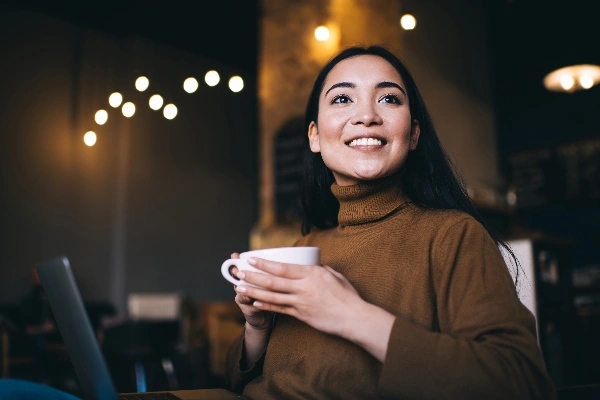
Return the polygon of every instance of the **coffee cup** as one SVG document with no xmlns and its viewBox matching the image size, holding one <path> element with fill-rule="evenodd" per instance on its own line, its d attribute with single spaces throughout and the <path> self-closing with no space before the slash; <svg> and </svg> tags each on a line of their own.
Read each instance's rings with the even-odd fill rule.
<svg viewBox="0 0 600 400">
<path fill-rule="evenodd" d="M 284 247 L 280 248 L 273 248 L 249 251 L 240 254 L 240 259 L 228 259 L 222 264 L 221 271 L 224 278 L 235 285 L 244 284 L 250 286 L 256 286 L 236 278 L 230 274 L 230 269 L 232 266 L 236 266 L 239 271 L 247 271 L 265 273 L 248 264 L 247 260 L 251 258 L 259 258 L 284 263 L 300 265 L 320 265 L 320 249 L 317 247 Z"/>
</svg>

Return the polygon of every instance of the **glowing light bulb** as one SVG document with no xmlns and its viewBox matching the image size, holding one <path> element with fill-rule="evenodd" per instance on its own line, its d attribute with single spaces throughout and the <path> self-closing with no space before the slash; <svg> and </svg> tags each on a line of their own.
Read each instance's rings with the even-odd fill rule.
<svg viewBox="0 0 600 400">
<path fill-rule="evenodd" d="M 415 28 L 416 26 L 416 21 L 415 17 L 410 14 L 406 14 L 401 17 L 400 22 L 401 27 L 406 30 L 411 30 Z"/>
<path fill-rule="evenodd" d="M 230 78 L 229 83 L 229 87 L 231 91 L 236 93 L 241 91 L 243 89 L 244 85 L 243 80 L 240 76 L 234 76 Z"/>
<path fill-rule="evenodd" d="M 107 111 L 103 110 L 103 109 L 98 111 L 95 114 L 95 122 L 100 125 L 104 125 L 107 121 L 108 117 Z"/>
<path fill-rule="evenodd" d="M 206 73 L 205 77 L 205 81 L 207 85 L 212 87 L 217 85 L 220 81 L 220 77 L 217 71 L 211 70 Z"/>
<path fill-rule="evenodd" d="M 144 76 L 139 76 L 141 77 L 138 77 L 135 83 L 135 86 L 138 91 L 142 92 L 146 90 L 149 86 L 149 82 L 148 78 Z"/>
<path fill-rule="evenodd" d="M 122 112 L 125 117 L 129 118 L 134 115 L 136 109 L 134 104 L 132 102 L 128 102 L 122 105 Z"/>
<path fill-rule="evenodd" d="M 160 95 L 156 94 L 152 96 L 151 96 L 149 100 L 149 104 L 150 108 L 154 110 L 158 110 L 162 107 L 163 103 L 163 99 Z"/>
<path fill-rule="evenodd" d="M 320 26 L 315 29 L 315 38 L 319 41 L 325 41 L 329 39 L 330 33 L 328 28 L 324 26 Z"/>
<path fill-rule="evenodd" d="M 123 100 L 123 98 L 121 94 L 117 92 L 113 92 L 109 97 L 109 104 L 114 108 L 116 108 L 120 106 Z"/>
<path fill-rule="evenodd" d="M 568 75 L 564 75 L 560 77 L 560 83 L 561 87 L 565 90 L 568 90 L 572 88 L 574 84 L 574 80 L 572 76 Z"/>
<path fill-rule="evenodd" d="M 165 118 L 171 120 L 175 118 L 177 114 L 177 107 L 173 104 L 168 104 L 164 107 L 163 112 L 163 114 Z"/>
<path fill-rule="evenodd" d="M 84 136 L 84 142 L 86 145 L 91 147 L 92 146 L 96 143 L 97 138 L 96 134 L 92 131 L 88 131 Z"/>
<path fill-rule="evenodd" d="M 579 82 L 582 88 L 583 87 L 585 89 L 590 89 L 593 85 L 594 87 L 594 82 L 593 78 L 589 75 L 583 75 L 579 78 Z"/>
<path fill-rule="evenodd" d="M 191 77 L 190 77 L 185 80 L 183 86 L 185 92 L 190 93 L 190 94 L 195 92 L 198 88 L 198 82 L 195 78 Z"/>
</svg>

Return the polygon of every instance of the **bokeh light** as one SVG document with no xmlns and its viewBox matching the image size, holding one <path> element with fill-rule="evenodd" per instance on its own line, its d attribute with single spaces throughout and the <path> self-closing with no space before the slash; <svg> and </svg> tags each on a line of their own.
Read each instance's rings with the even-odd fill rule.
<svg viewBox="0 0 600 400">
<path fill-rule="evenodd" d="M 406 14 L 401 17 L 400 22 L 401 27 L 406 30 L 411 30 L 415 28 L 416 26 L 416 20 L 414 16 L 410 14 Z"/>
<path fill-rule="evenodd" d="M 324 26 L 320 26 L 315 29 L 315 38 L 319 41 L 326 41 L 329 39 L 330 33 L 328 28 Z"/>
<path fill-rule="evenodd" d="M 151 96 L 149 100 L 149 104 L 150 108 L 154 110 L 158 110 L 162 107 L 163 103 L 163 99 L 160 95 L 156 94 L 152 96 Z"/>
<path fill-rule="evenodd" d="M 92 146 L 96 143 L 97 138 L 96 134 L 92 131 L 88 131 L 84 136 L 84 142 L 86 145 L 91 147 Z"/>
<path fill-rule="evenodd" d="M 594 82 L 593 78 L 589 75 L 583 75 L 579 78 L 579 82 L 582 88 L 583 87 L 585 89 L 589 89 L 594 86 Z"/>
<path fill-rule="evenodd" d="M 135 106 L 132 102 L 128 102 L 122 105 L 122 112 L 125 117 L 129 118 L 135 114 L 135 110 L 136 110 Z"/>
<path fill-rule="evenodd" d="M 184 82 L 183 86 L 184 90 L 188 93 L 193 93 L 197 90 L 199 85 L 197 80 L 192 77 L 188 77 Z"/>
<path fill-rule="evenodd" d="M 106 110 L 101 109 L 95 113 L 95 122 L 100 125 L 104 125 L 107 122 L 108 118 L 108 114 Z"/>
<path fill-rule="evenodd" d="M 236 93 L 241 91 L 243 89 L 244 85 L 243 79 L 239 76 L 234 76 L 230 78 L 229 83 L 229 87 L 231 91 Z"/>
<path fill-rule="evenodd" d="M 149 86 L 149 82 L 148 78 L 144 76 L 139 76 L 141 77 L 138 77 L 135 83 L 135 86 L 138 91 L 142 92 L 146 90 Z"/>
<path fill-rule="evenodd" d="M 572 88 L 574 84 L 574 80 L 572 76 L 568 75 L 562 75 L 560 79 L 560 83 L 561 87 L 565 90 L 568 90 Z"/>
<path fill-rule="evenodd" d="M 205 79 L 205 81 L 207 85 L 212 87 L 217 85 L 220 81 L 220 77 L 217 71 L 213 70 L 206 72 Z"/>
<path fill-rule="evenodd" d="M 163 112 L 163 114 L 165 118 L 171 120 L 175 118 L 177 114 L 177 107 L 173 104 L 168 104 L 164 107 Z"/>
<path fill-rule="evenodd" d="M 109 97 L 109 104 L 114 108 L 116 108 L 120 106 L 123 100 L 123 98 L 121 94 L 117 92 L 113 92 Z"/>
</svg>

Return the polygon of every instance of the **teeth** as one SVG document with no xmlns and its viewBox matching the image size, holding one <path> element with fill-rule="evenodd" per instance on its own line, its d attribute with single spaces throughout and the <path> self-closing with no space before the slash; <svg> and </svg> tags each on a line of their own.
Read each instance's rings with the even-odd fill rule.
<svg viewBox="0 0 600 400">
<path fill-rule="evenodd" d="M 378 139 L 370 138 L 358 138 L 360 139 L 355 139 L 350 142 L 349 146 L 353 147 L 356 146 L 367 146 L 382 145 L 382 141 Z"/>
</svg>

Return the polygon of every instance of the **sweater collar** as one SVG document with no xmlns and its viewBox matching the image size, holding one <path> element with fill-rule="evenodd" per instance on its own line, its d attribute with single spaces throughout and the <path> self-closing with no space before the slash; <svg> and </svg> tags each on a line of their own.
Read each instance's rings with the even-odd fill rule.
<svg viewBox="0 0 600 400">
<path fill-rule="evenodd" d="M 402 191 L 396 175 L 392 175 L 384 178 L 372 181 L 367 181 L 356 185 L 346 186 L 340 186 L 335 183 L 332 184 L 331 189 L 333 194 L 340 203 L 340 207 L 338 215 L 338 222 L 340 226 L 357 225 L 376 221 L 386 217 L 401 206 L 409 201 Z"/>
</svg>

